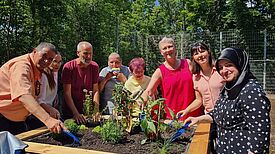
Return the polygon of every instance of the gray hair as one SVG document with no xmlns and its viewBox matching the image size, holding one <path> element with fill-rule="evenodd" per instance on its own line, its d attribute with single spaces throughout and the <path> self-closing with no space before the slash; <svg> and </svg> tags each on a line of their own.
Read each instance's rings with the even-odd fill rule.
<svg viewBox="0 0 275 154">
<path fill-rule="evenodd" d="M 163 38 L 162 39 L 159 43 L 159 48 L 161 51 L 161 45 L 164 43 L 170 43 L 174 45 L 175 48 L 175 43 L 173 38 L 165 37 Z"/>
<path fill-rule="evenodd" d="M 108 60 L 112 57 L 118 58 L 121 62 L 122 60 L 119 54 L 115 52 L 114 52 L 110 54 L 108 58 Z"/>
<path fill-rule="evenodd" d="M 41 52 L 43 48 L 48 48 L 50 50 L 55 52 L 55 54 L 57 54 L 57 50 L 55 46 L 53 44 L 46 42 L 41 42 L 35 49 L 39 52 Z"/>
<path fill-rule="evenodd" d="M 80 51 L 82 46 L 86 45 L 91 47 L 92 51 L 93 49 L 93 48 L 92 44 L 86 41 L 81 41 L 83 42 L 79 42 L 77 46 L 77 51 Z"/>
</svg>

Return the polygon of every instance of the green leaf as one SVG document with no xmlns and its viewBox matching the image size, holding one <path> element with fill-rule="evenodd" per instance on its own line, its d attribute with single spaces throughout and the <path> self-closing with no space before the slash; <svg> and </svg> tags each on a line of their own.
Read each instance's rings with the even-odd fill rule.
<svg viewBox="0 0 275 154">
<path fill-rule="evenodd" d="M 169 111 L 169 112 L 173 119 L 176 119 L 175 115 L 173 111 L 174 110 L 172 110 L 168 107 L 167 107 Z"/>
<path fill-rule="evenodd" d="M 141 145 L 144 145 L 146 143 L 147 139 L 148 138 L 144 139 L 141 141 Z"/>
<path fill-rule="evenodd" d="M 154 132 L 156 135 L 156 127 L 153 122 L 149 121 L 151 122 L 148 121 L 148 132 Z"/>
</svg>

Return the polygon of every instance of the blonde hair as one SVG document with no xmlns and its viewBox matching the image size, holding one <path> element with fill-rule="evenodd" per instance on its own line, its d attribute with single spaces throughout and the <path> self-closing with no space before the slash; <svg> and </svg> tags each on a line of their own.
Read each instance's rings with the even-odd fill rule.
<svg viewBox="0 0 275 154">
<path fill-rule="evenodd" d="M 165 37 L 163 38 L 162 39 L 159 43 L 159 48 L 161 51 L 161 45 L 164 43 L 169 43 L 173 44 L 174 48 L 175 47 L 175 43 L 173 38 Z"/>
</svg>

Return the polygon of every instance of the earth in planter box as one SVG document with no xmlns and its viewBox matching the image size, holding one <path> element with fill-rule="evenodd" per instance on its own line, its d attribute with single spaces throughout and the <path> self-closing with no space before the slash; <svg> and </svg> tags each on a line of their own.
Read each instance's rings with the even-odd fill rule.
<svg viewBox="0 0 275 154">
<path fill-rule="evenodd" d="M 141 144 L 146 137 L 146 135 L 141 130 L 139 126 L 135 126 L 130 133 L 125 131 L 121 131 L 123 136 L 117 141 L 104 141 L 103 138 L 102 133 L 98 132 L 97 127 L 88 127 L 84 129 L 80 130 L 75 134 L 80 140 L 81 145 L 72 144 L 73 140 L 70 137 L 63 133 L 57 137 L 51 133 L 47 133 L 31 138 L 27 139 L 27 141 L 34 142 L 56 145 L 72 147 L 100 151 L 116 153 L 148 153 L 185 153 L 188 146 L 191 141 L 191 137 L 194 131 L 194 129 L 189 130 L 179 138 L 173 142 L 169 144 L 165 144 L 169 139 L 176 131 L 177 129 L 173 127 L 168 126 L 166 130 L 160 134 L 160 139 L 153 141 L 148 140 L 145 144 Z M 104 124 L 102 123 L 98 126 L 102 129 L 106 123 L 113 123 L 111 122 L 118 123 L 115 121 L 105 121 Z M 115 126 L 109 125 L 110 128 Z M 108 134 L 111 136 L 113 134 Z"/>
</svg>

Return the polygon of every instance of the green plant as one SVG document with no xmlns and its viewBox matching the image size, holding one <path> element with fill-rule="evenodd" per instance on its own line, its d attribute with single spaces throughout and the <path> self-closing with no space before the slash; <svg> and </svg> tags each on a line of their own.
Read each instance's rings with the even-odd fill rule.
<svg viewBox="0 0 275 154">
<path fill-rule="evenodd" d="M 103 141 L 117 143 L 123 138 L 123 132 L 120 126 L 117 122 L 113 121 L 108 121 L 104 124 L 103 125 L 100 130 L 101 138 L 102 136 Z"/>
<path fill-rule="evenodd" d="M 64 125 L 71 133 L 76 134 L 79 130 L 80 126 L 75 122 L 76 121 L 72 119 L 68 119 L 64 121 Z"/>
<path fill-rule="evenodd" d="M 84 114 L 85 115 L 89 117 L 91 117 L 96 113 L 93 101 L 93 92 L 91 91 L 89 91 L 85 89 L 83 89 L 83 91 L 85 94 L 85 98 L 83 106 L 83 110 Z"/>
<path fill-rule="evenodd" d="M 121 83 L 117 83 L 119 84 L 116 84 L 114 89 L 113 92 L 113 97 L 112 97 L 115 103 L 115 111 L 116 115 L 120 115 L 121 117 L 125 117 L 120 121 L 122 122 L 122 126 L 124 126 L 126 131 L 130 133 L 133 125 L 132 116 L 132 112 L 133 106 L 136 100 L 137 96 L 133 100 L 130 96 L 131 94 L 132 93 L 123 87 L 125 86 Z"/>
<path fill-rule="evenodd" d="M 159 133 L 162 131 L 160 130 L 164 131 L 165 127 L 163 123 L 160 122 L 160 120 L 165 112 L 164 105 L 164 98 L 160 98 L 156 100 L 151 99 L 149 96 L 148 101 L 144 107 L 142 112 L 146 113 L 145 114 L 145 117 L 141 119 L 141 123 L 140 125 L 143 130 L 144 130 L 145 134 L 147 137 L 146 139 L 142 140 L 142 144 L 145 144 L 147 140 L 147 139 L 154 140 L 159 139 Z"/>
</svg>

